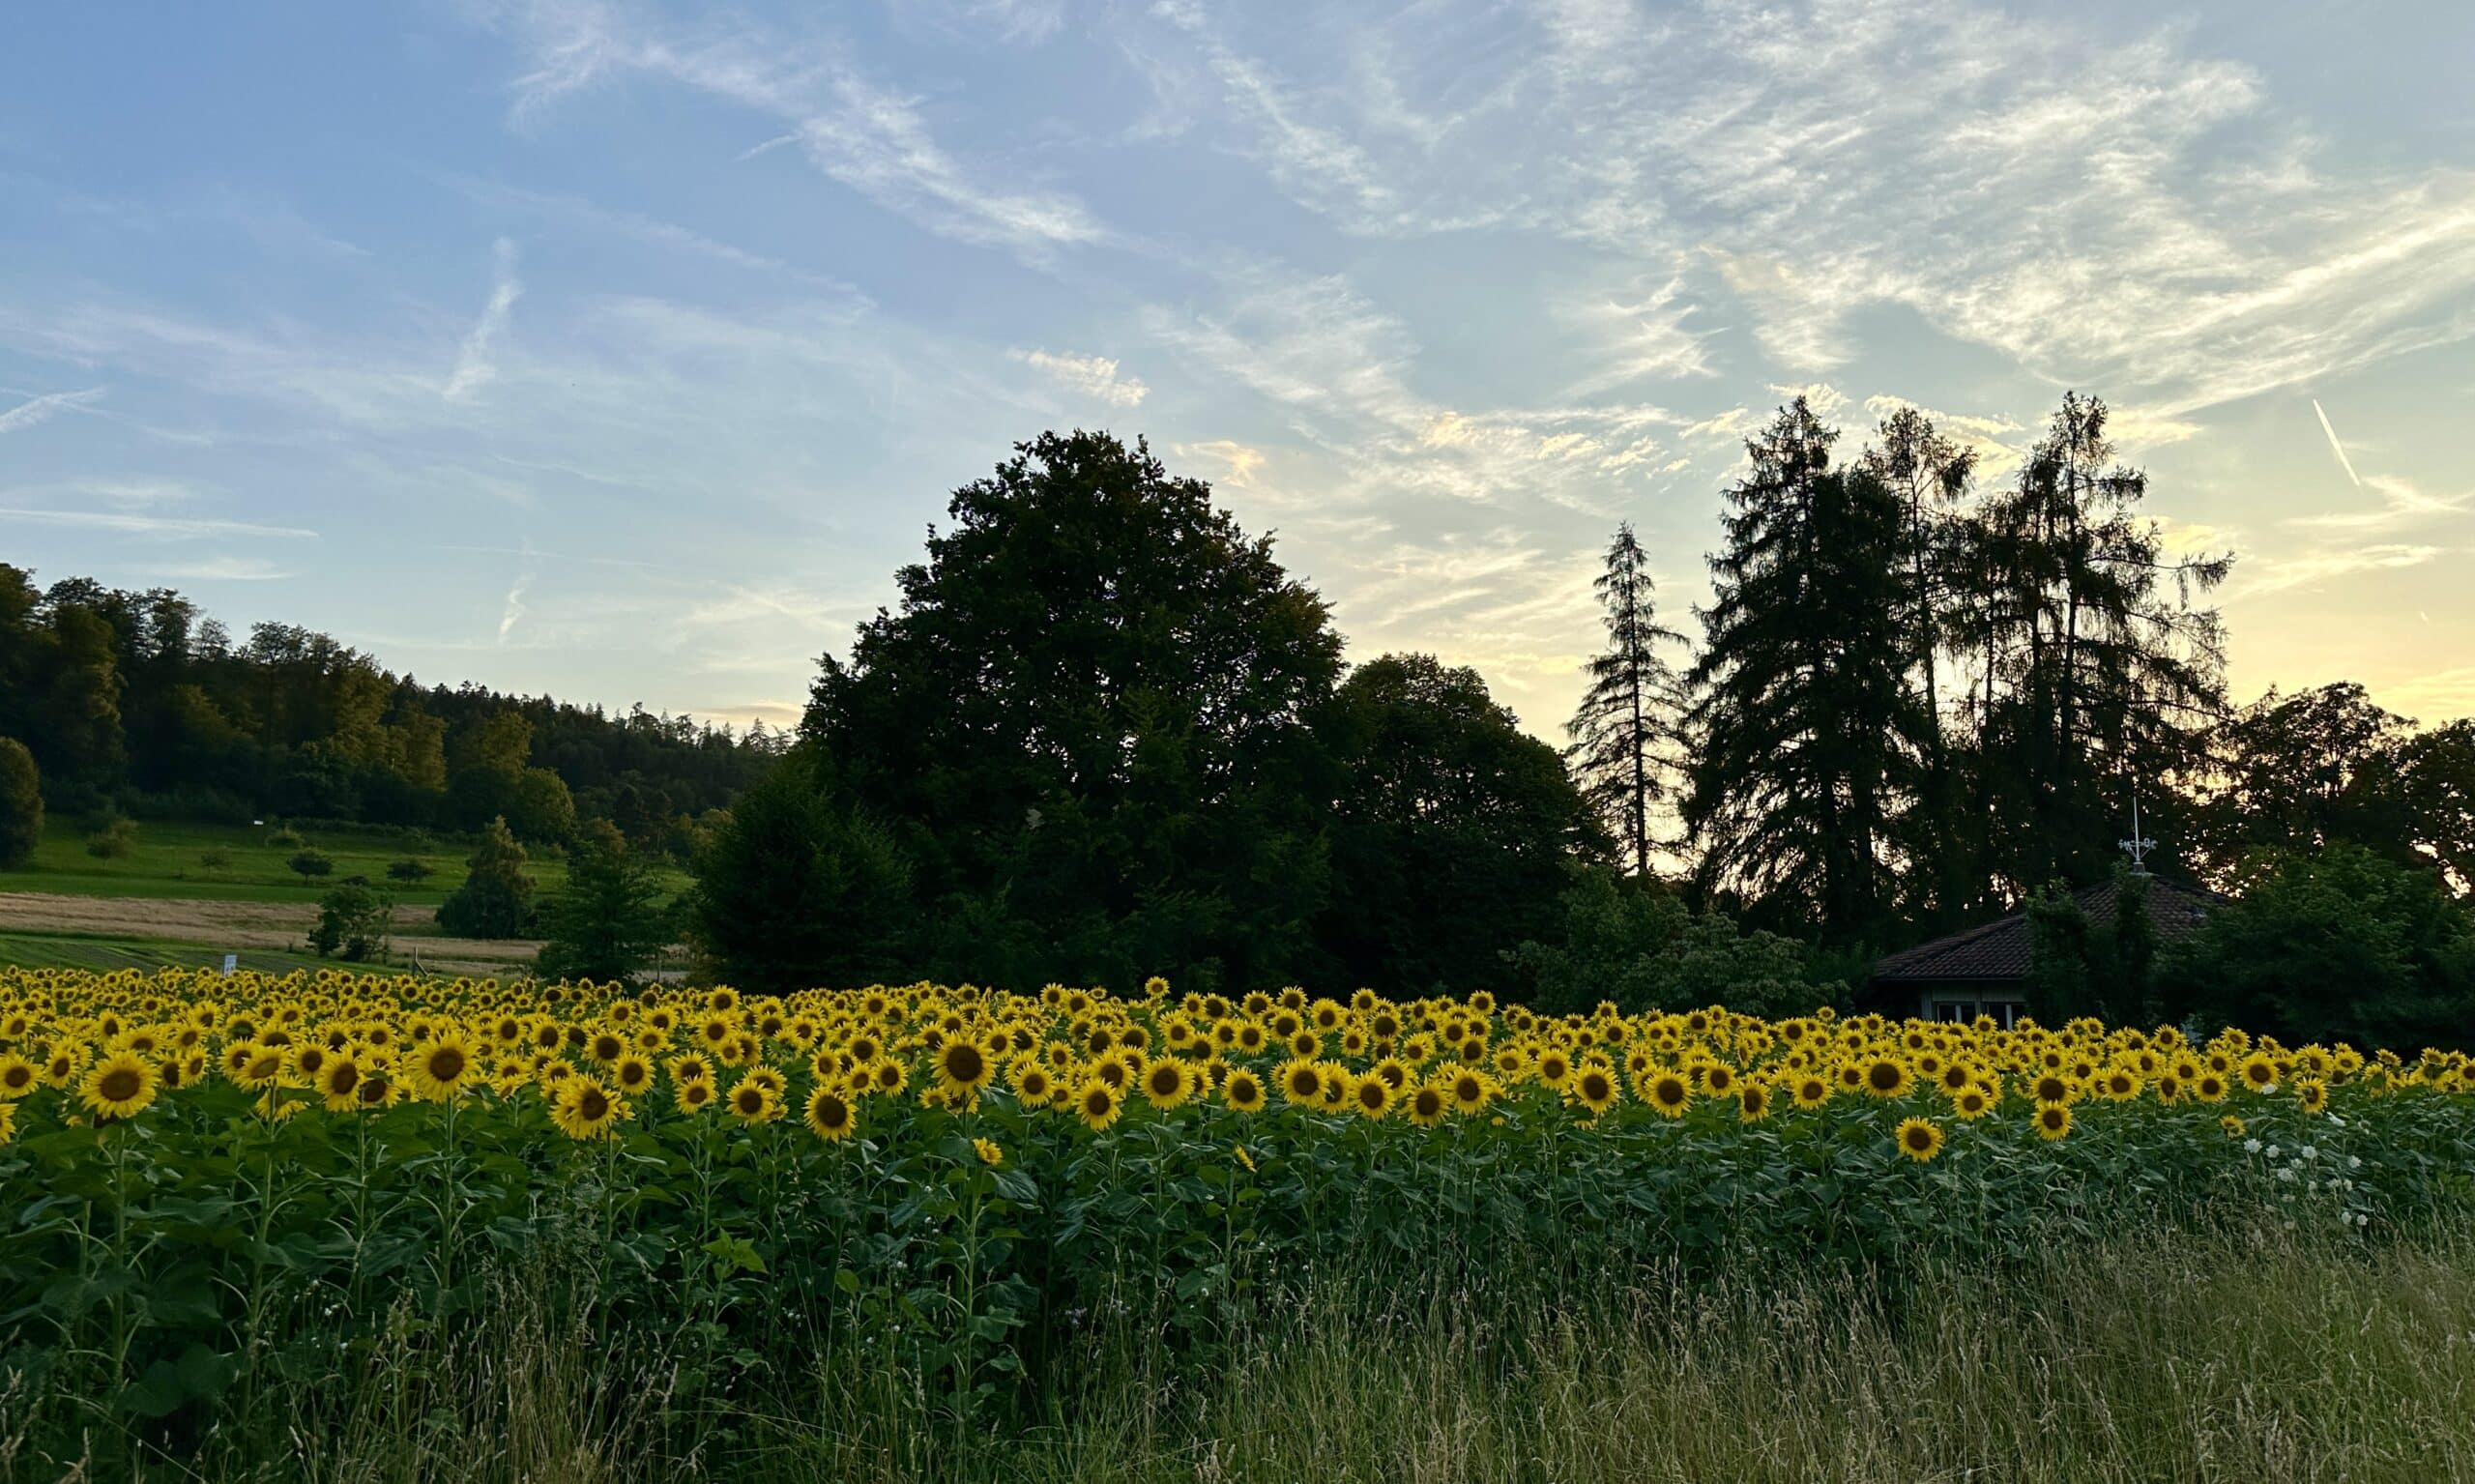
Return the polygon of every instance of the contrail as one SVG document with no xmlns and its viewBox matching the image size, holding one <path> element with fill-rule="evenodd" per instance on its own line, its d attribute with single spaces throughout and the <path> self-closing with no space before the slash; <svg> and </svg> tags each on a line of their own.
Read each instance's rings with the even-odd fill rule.
<svg viewBox="0 0 2475 1484">
<path fill-rule="evenodd" d="M 2331 446 L 2351 482 L 2359 488 L 2362 484 L 2325 412 L 2315 398 L 2312 398 L 2312 403 Z"/>
</svg>

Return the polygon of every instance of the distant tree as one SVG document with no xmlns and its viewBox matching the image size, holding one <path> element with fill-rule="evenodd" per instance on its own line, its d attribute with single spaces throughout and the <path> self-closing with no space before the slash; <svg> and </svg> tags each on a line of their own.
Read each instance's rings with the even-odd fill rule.
<svg viewBox="0 0 2475 1484">
<path fill-rule="evenodd" d="M 1572 745 L 1566 755 L 1587 800 L 1613 832 L 1624 859 L 1636 875 L 1649 875 L 1655 843 L 1651 813 L 1668 795 L 1682 702 L 1678 680 L 1661 646 L 1685 644 L 1683 635 L 1657 623 L 1654 587 L 1646 557 L 1628 522 L 1619 525 L 1595 586 L 1608 637 L 1607 648 L 1585 666 L 1590 683 L 1566 730 Z"/>
<path fill-rule="evenodd" d="M 1722 1003 L 1732 1009 L 1773 1017 L 1802 1014 L 1844 998 L 1840 988 L 1811 974 L 1804 945 L 1766 931 L 1744 932 L 1723 913 L 1694 911 L 1669 887 L 1653 878 L 1625 877 L 1602 865 L 1572 865 L 1555 920 L 1540 938 L 1521 943 L 1511 959 L 1525 985 L 1524 1002 L 1547 1013 L 1582 1012 L 1605 1000 L 1628 1013 L 1661 1009 L 1677 1010 Z"/>
<path fill-rule="evenodd" d="M 2262 850 L 2248 858 L 2236 880 L 2236 899 L 2213 911 L 2198 931 L 2174 943 L 2162 958 L 2160 976 L 2169 1012 L 2277 1036 L 2289 1045 L 2344 1039 L 2363 1048 L 2385 1047 L 2410 1054 L 2424 1045 L 2461 1047 L 2475 1019 L 2475 917 L 2446 892 L 2433 869 L 2399 865 L 2352 845 L 2315 852 Z"/>
<path fill-rule="evenodd" d="M 345 884 L 333 888 L 321 897 L 318 917 L 307 938 L 308 948 L 319 957 L 338 956 L 348 961 L 383 961 L 388 957 L 391 906 L 384 896 L 364 885 Z"/>
<path fill-rule="evenodd" d="M 391 862 L 387 868 L 387 874 L 391 880 L 410 884 L 424 880 L 434 873 L 434 868 L 425 861 L 418 858 L 402 858 Z"/>
<path fill-rule="evenodd" d="M 1342 648 L 1322 600 L 1275 562 L 1269 539 L 1246 537 L 1199 480 L 1172 477 L 1146 447 L 1082 431 L 1044 434 L 949 502 L 950 527 L 930 532 L 926 560 L 897 572 L 900 605 L 863 624 L 848 657 L 824 659 L 802 732 L 831 757 L 840 817 L 883 822 L 913 864 L 917 916 L 984 929 L 915 969 L 988 980 L 996 944 L 1024 945 L 1001 982 L 1130 982 L 1156 971 L 1186 984 L 1280 982 L 1308 964 L 1311 922 L 1325 891 L 1322 767 L 1309 719 L 1332 693 Z"/>
<path fill-rule="evenodd" d="M 1831 946 L 1861 942 L 1881 929 L 1895 906 L 1894 850 L 1917 779 L 1916 757 L 1926 726 L 1905 614 L 1904 515 L 1898 500 L 1870 472 L 1833 468 L 1829 452 L 1836 436 L 1799 397 L 1746 446 L 1752 468 L 1728 494 L 1724 550 L 1711 558 L 1715 598 L 1703 615 L 1707 639 L 1690 678 L 1697 693 L 1684 815 L 1706 886 L 1744 894 L 1761 921 L 1808 928 Z"/>
<path fill-rule="evenodd" d="M 689 933 L 717 979 L 752 991 L 774 992 L 903 980 L 919 973 L 913 868 L 890 833 L 863 817 L 835 784 L 821 749 L 813 744 L 795 749 L 741 797 L 697 861 L 698 881 L 687 905 Z"/>
<path fill-rule="evenodd" d="M 2363 685 L 2342 682 L 2286 697 L 2274 689 L 2228 718 L 2210 735 L 2207 775 L 2189 824 L 2198 863 L 2214 880 L 2230 879 L 2251 853 L 2261 848 L 2312 851 L 2342 842 L 2359 845 L 2405 864 L 2416 860 L 2414 807 L 2408 793 L 2404 754 L 2412 724 L 2372 703 Z"/>
<path fill-rule="evenodd" d="M 2462 719 L 2419 733 L 2400 746 L 2397 763 L 2412 851 L 2438 867 L 2444 882 L 2460 899 L 2475 895 L 2475 719 Z"/>
<path fill-rule="evenodd" d="M 136 822 L 116 814 L 106 814 L 85 839 L 85 851 L 94 858 L 106 859 L 124 858 L 134 849 L 138 831 Z"/>
<path fill-rule="evenodd" d="M 604 981 L 632 979 L 670 940 L 671 928 L 652 869 L 633 853 L 618 829 L 605 819 L 586 825 L 568 853 L 567 885 L 543 911 L 545 942 L 536 961 L 540 977 Z"/>
<path fill-rule="evenodd" d="M 1510 988 L 1509 949 L 1553 928 L 1565 880 L 1564 862 L 1577 853 L 1604 854 L 1604 842 L 1587 803 L 1553 749 L 1522 732 L 1512 713 L 1493 701 L 1476 671 L 1444 666 L 1428 655 L 1394 655 L 1362 665 L 1342 684 L 1318 732 L 1332 752 L 1341 782 L 1332 829 L 1332 894 L 1319 939 L 1337 957 L 1343 978 L 1401 995 Z"/>
<path fill-rule="evenodd" d="M 480 939 L 522 938 L 534 925 L 533 882 L 523 871 L 528 857 L 501 817 L 488 824 L 468 862 L 468 877 L 440 906 L 436 917 L 442 930 L 451 936 Z"/>
<path fill-rule="evenodd" d="M 291 856 L 286 862 L 290 869 L 305 878 L 328 876 L 333 871 L 333 861 L 327 855 L 313 848 L 305 848 Z"/>
<path fill-rule="evenodd" d="M 0 869 L 13 869 L 25 863 L 42 839 L 44 812 L 38 768 L 30 749 L 13 738 L 0 737 Z"/>
</svg>

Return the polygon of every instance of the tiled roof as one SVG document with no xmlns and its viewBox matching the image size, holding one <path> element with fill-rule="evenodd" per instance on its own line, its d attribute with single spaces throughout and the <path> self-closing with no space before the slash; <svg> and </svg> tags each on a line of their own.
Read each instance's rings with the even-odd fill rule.
<svg viewBox="0 0 2475 1484">
<path fill-rule="evenodd" d="M 2024 980 L 2030 967 L 2030 931 L 2024 911 L 1886 956 L 1876 964 L 1872 978 L 1876 984 Z M 2145 902 L 2159 942 L 2168 945 L 2196 931 L 2211 909 L 2228 900 L 2217 892 L 2151 877 Z M 2093 927 L 2101 929 L 2112 922 L 2119 900 L 2118 885 L 2111 880 L 2074 893 Z"/>
</svg>

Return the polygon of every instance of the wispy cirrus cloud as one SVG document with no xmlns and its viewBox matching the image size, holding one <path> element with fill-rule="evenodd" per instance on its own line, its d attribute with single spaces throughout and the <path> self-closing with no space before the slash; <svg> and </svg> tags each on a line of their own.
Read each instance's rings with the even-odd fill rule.
<svg viewBox="0 0 2475 1484">
<path fill-rule="evenodd" d="M 315 538 L 318 533 L 311 529 L 208 517 L 174 517 L 131 512 L 13 507 L 0 507 L 0 521 L 82 529 L 150 539 L 178 540 L 223 538 L 248 538 L 281 539 Z"/>
<path fill-rule="evenodd" d="M 76 392 L 47 393 L 37 395 L 0 412 L 0 435 L 33 427 L 65 410 L 72 409 L 102 396 L 106 389 L 97 387 Z"/>
<path fill-rule="evenodd" d="M 451 402 L 467 400 L 498 375 L 496 355 L 514 306 L 524 289 L 516 275 L 517 249 L 512 241 L 500 237 L 493 246 L 494 270 L 492 290 L 479 318 L 462 340 L 452 372 L 441 390 L 442 398 Z"/>
</svg>

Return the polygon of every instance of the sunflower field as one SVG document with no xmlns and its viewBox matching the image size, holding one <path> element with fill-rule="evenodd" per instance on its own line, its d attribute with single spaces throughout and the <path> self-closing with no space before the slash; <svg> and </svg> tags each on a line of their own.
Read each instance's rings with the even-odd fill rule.
<svg viewBox="0 0 2475 1484">
<path fill-rule="evenodd" d="M 2360 1238 L 2475 1195 L 2475 1058 L 2454 1048 L 2406 1055 L 2164 1029 L 1903 1022 L 1824 1012 L 1773 1022 L 1713 1008 L 1545 1018 L 1477 994 L 1466 1000 L 1181 995 L 1156 979 L 1132 996 L 1054 985 L 1034 995 L 923 984 L 745 998 L 732 991 L 483 980 L 63 971 L 0 974 L 0 1377 L 50 1399 L 52 1428 L 115 1429 L 135 1447 L 166 1450 L 268 1397 L 365 1375 L 498 1304 L 510 1270 L 546 1264 L 625 1331 L 659 1337 L 675 1406 L 819 1356 L 901 1382 L 956 1423 L 1008 1408 L 1082 1347 L 1096 1316 L 1139 1305 L 1198 1358 L 1231 1342 L 1240 1313 L 1330 1265 L 1429 1275 L 1635 1252 L 1692 1267 L 1754 1251 L 1860 1266 L 1924 1251 L 2023 1260 L 2056 1238 L 2176 1223 L 2228 1204 Z"/>
</svg>

